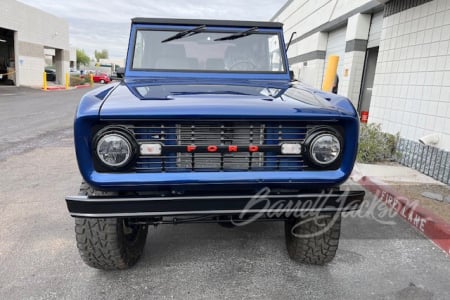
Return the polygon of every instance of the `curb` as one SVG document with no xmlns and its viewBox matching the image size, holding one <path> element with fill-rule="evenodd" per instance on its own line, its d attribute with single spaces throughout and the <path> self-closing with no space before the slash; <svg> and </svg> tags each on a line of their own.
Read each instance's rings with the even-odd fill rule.
<svg viewBox="0 0 450 300">
<path fill-rule="evenodd" d="M 42 87 L 41 90 L 46 91 L 53 91 L 66 90 L 64 86 L 49 86 L 48 85 L 47 90 L 44 90 Z"/>
<path fill-rule="evenodd" d="M 65 89 L 65 86 L 48 86 L 46 91 L 57 91 L 66 90 L 66 87 Z M 68 91 L 69 90 L 83 88 L 87 88 L 91 86 L 88 84 L 84 84 L 86 85 L 81 85 L 69 87 Z M 45 91 L 42 87 L 41 90 Z"/>
<path fill-rule="evenodd" d="M 88 88 L 92 86 L 89 84 L 85 84 L 83 85 L 79 85 L 75 86 L 76 89 L 81 88 Z"/>
<path fill-rule="evenodd" d="M 392 188 L 382 181 L 366 176 L 362 176 L 361 178 L 355 180 L 362 186 L 371 192 L 381 201 L 387 206 L 393 210 L 404 220 L 430 240 L 438 247 L 444 251 L 448 255 L 450 255 L 450 225 L 444 219 L 423 207 L 419 205 L 417 201 L 412 201 L 396 192 Z"/>
</svg>

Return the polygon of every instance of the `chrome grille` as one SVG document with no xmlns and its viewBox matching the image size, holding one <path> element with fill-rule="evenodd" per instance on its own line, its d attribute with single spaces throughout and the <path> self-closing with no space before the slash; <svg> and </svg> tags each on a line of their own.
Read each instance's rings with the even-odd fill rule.
<svg viewBox="0 0 450 300">
<path fill-rule="evenodd" d="M 262 145 L 264 141 L 264 125 L 243 124 L 238 127 L 230 127 L 223 124 L 219 126 L 216 124 L 211 124 L 189 125 L 177 124 L 177 141 L 179 145 L 188 145 L 192 144 L 199 145 Z M 223 154 L 217 153 L 197 153 L 193 155 L 189 153 L 177 153 L 177 167 L 191 169 L 245 169 L 253 167 L 261 167 L 263 163 L 263 153 L 254 153 L 240 152 L 238 153 L 227 153 Z"/>
<path fill-rule="evenodd" d="M 216 145 L 220 146 L 233 145 L 247 146 L 252 145 L 262 146 L 269 145 L 275 146 L 283 142 L 303 142 L 307 131 L 307 126 L 293 122 L 278 121 L 272 122 L 216 121 L 218 122 L 190 122 L 137 124 L 129 127 L 133 132 L 138 143 L 151 142 L 158 142 L 166 146 L 185 146 L 192 145 L 201 146 Z M 155 172 L 230 171 L 300 171 L 307 167 L 301 155 L 284 155 L 274 152 L 252 152 L 212 153 L 189 153 L 185 151 L 164 153 L 160 156 L 140 156 L 134 168 L 136 172 Z"/>
</svg>

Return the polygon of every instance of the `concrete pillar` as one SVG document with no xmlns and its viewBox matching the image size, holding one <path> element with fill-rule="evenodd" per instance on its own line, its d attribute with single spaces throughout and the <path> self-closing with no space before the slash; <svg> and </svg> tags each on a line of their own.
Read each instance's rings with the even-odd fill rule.
<svg viewBox="0 0 450 300">
<path fill-rule="evenodd" d="M 65 75 L 69 70 L 69 63 L 70 55 L 69 51 L 60 49 L 55 49 L 55 56 L 54 60 L 56 71 L 56 82 L 59 84 L 63 85 L 65 82 Z"/>
<path fill-rule="evenodd" d="M 21 83 L 20 80 L 21 71 L 19 65 L 20 67 L 19 56 L 19 44 L 18 33 L 16 30 L 14 33 L 14 63 L 15 73 L 14 80 L 15 86 L 19 87 Z"/>
<path fill-rule="evenodd" d="M 42 87 L 42 75 L 45 67 L 44 60 L 44 48 L 42 45 L 23 41 L 20 40 L 20 31 L 19 33 L 19 40 L 15 43 L 17 58 L 15 62 L 16 72 L 16 79 L 19 85 L 24 85 L 34 87 Z"/>
<path fill-rule="evenodd" d="M 339 79 L 339 94 L 346 96 L 351 100 L 355 107 L 358 107 L 358 102 L 362 80 L 365 57 L 365 55 L 367 48 L 367 43 L 371 20 L 371 15 L 365 14 L 356 14 L 349 18 L 348 21 L 346 33 L 346 46 L 344 59 L 342 76 Z"/>
</svg>

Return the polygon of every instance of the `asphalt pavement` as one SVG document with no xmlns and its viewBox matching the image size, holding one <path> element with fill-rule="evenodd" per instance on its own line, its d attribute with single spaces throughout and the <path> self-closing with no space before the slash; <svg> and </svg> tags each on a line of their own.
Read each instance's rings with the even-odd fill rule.
<svg viewBox="0 0 450 300">
<path fill-rule="evenodd" d="M 248 226 L 229 229 L 213 224 L 165 225 L 150 229 L 145 251 L 141 260 L 134 268 L 124 271 L 105 272 L 90 268 L 83 264 L 77 252 L 73 230 L 74 222 L 66 210 L 64 195 L 77 193 L 81 179 L 76 164 L 71 131 L 74 110 L 83 92 L 79 90 L 47 93 L 39 91 L 22 89 L 6 93 L 0 88 L 0 191 L 0 299 L 275 299 L 449 299 L 450 260 L 445 254 L 396 216 L 388 216 L 371 196 L 367 196 L 367 205 L 360 213 L 347 215 L 343 220 L 341 242 L 334 262 L 322 267 L 301 265 L 290 260 L 285 249 L 283 224 L 278 222 L 255 223 Z"/>
<path fill-rule="evenodd" d="M 21 87 L 19 88 L 11 86 L 0 86 L 0 126 L 1 130 L 0 139 L 0 161 L 13 154 L 18 154 L 31 149 L 57 142 L 63 138 L 72 136 L 72 129 L 75 111 L 81 96 L 86 92 L 86 89 L 77 89 L 65 91 L 60 91 L 46 92 L 39 90 Z"/>
</svg>

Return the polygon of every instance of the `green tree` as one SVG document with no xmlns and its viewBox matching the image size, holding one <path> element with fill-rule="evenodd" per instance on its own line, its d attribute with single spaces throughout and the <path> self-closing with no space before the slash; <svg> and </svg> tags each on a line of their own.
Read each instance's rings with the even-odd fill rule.
<svg viewBox="0 0 450 300">
<path fill-rule="evenodd" d="M 95 56 L 97 62 L 99 62 L 100 59 L 107 59 L 109 57 L 108 50 L 104 49 L 100 51 L 95 50 L 94 52 L 94 56 Z"/>
<path fill-rule="evenodd" d="M 80 65 L 85 65 L 83 66 L 89 65 L 90 61 L 90 59 L 88 55 L 87 55 L 83 49 L 76 49 L 77 69 L 78 68 L 79 70 Z"/>
</svg>

